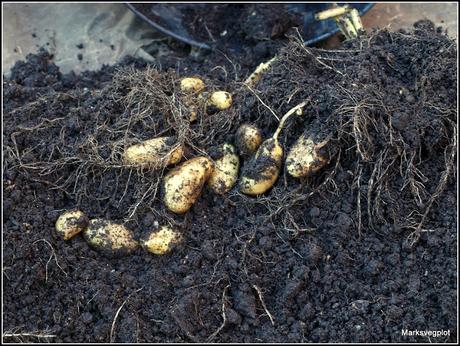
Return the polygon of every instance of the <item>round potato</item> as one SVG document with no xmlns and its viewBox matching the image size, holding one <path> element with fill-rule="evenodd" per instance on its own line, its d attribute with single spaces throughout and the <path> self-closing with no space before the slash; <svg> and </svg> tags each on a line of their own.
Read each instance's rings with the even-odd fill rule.
<svg viewBox="0 0 460 346">
<path fill-rule="evenodd" d="M 210 176 L 214 168 L 213 162 L 209 159 L 205 157 L 197 157 L 185 162 L 168 173 L 164 178 L 164 202 L 168 209 L 175 213 L 180 214 L 187 212 L 195 202 L 201 193 L 204 184 Z"/>
<path fill-rule="evenodd" d="M 180 242 L 182 238 L 180 233 L 175 229 L 169 226 L 161 226 L 160 228 L 151 232 L 145 239 L 141 240 L 141 246 L 148 251 L 154 254 L 158 255 L 162 255 L 171 252 L 174 247 Z"/>
<path fill-rule="evenodd" d="M 211 105 L 215 107 L 219 110 L 224 110 L 230 108 L 232 104 L 232 96 L 230 93 L 223 91 L 217 91 L 212 93 L 209 101 Z"/>
<path fill-rule="evenodd" d="M 78 210 L 70 210 L 72 211 L 67 211 L 60 215 L 57 220 L 55 224 L 56 231 L 65 241 L 70 239 L 82 231 L 87 227 L 89 222 L 88 218 L 82 211 Z"/>
<path fill-rule="evenodd" d="M 206 87 L 204 81 L 197 77 L 186 77 L 181 80 L 180 85 L 181 90 L 185 92 L 190 92 L 199 93 L 203 91 Z"/>
<path fill-rule="evenodd" d="M 327 155 L 321 149 L 329 142 L 327 141 L 317 144 L 316 144 L 312 138 L 303 134 L 298 139 L 288 153 L 286 160 L 286 171 L 292 176 L 298 178 L 307 176 L 318 171 L 328 163 Z"/>
<path fill-rule="evenodd" d="M 208 185 L 215 193 L 219 194 L 223 194 L 229 191 L 233 187 L 237 180 L 240 161 L 235 149 L 232 144 L 224 144 L 220 149 L 221 155 L 215 162 L 215 167 L 208 181 Z"/>
<path fill-rule="evenodd" d="M 175 146 L 175 137 L 160 137 L 141 142 L 141 143 L 130 146 L 124 151 L 123 160 L 126 165 L 133 165 L 142 166 L 160 164 L 162 160 L 166 160 L 168 166 L 180 161 L 183 155 L 184 151 L 183 145 Z"/>
<path fill-rule="evenodd" d="M 265 193 L 269 189 L 271 188 L 278 178 L 282 162 L 283 153 L 283 149 L 276 138 L 270 138 L 262 143 L 255 155 L 244 168 L 243 174 L 240 184 L 240 191 L 249 195 L 257 195 Z"/>
<path fill-rule="evenodd" d="M 197 120 L 198 116 L 198 112 L 192 109 L 192 110 L 189 111 L 189 119 L 190 123 L 195 122 Z"/>
<path fill-rule="evenodd" d="M 239 152 L 241 156 L 247 157 L 253 155 L 257 150 L 262 142 L 262 134 L 260 129 L 254 125 L 250 124 L 242 124 L 237 131 L 235 138 L 237 147 Z"/>
<path fill-rule="evenodd" d="M 133 232 L 124 226 L 120 224 L 113 223 L 113 222 L 101 219 L 91 219 L 87 228 L 83 233 L 84 238 L 88 243 L 89 245 L 107 255 L 127 255 L 133 252 L 138 247 L 139 243 L 135 239 Z"/>
</svg>

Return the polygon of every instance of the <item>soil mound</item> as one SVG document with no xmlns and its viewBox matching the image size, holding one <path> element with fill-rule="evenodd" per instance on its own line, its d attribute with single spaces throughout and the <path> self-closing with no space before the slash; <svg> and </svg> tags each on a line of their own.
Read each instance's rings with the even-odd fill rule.
<svg viewBox="0 0 460 346">
<path fill-rule="evenodd" d="M 209 91 L 226 90 L 234 95 L 233 107 L 217 113 L 179 91 L 179 74 L 129 58 L 118 65 L 79 75 L 62 75 L 45 51 L 16 64 L 10 77 L 4 79 L 3 160 L 4 217 L 3 222 L 4 337 L 8 341 L 94 342 L 173 342 L 194 341 L 233 342 L 396 342 L 427 341 L 423 336 L 402 336 L 402 329 L 451 331 L 436 342 L 457 340 L 456 234 L 457 72 L 457 45 L 429 22 L 418 22 L 411 32 L 374 31 L 335 50 L 307 48 L 294 36 L 256 85 L 249 89 L 240 80 L 222 82 L 203 75 Z M 159 185 L 167 168 L 137 169 L 124 167 L 120 158 L 125 146 L 159 135 L 171 135 L 188 147 L 187 157 L 211 152 L 214 146 L 233 139 L 239 125 L 245 122 L 257 124 L 266 139 L 276 130 L 280 116 L 307 99 L 303 114 L 291 117 L 279 140 L 287 151 L 302 133 L 313 133 L 318 141 L 328 138 L 329 165 L 306 179 L 293 179 L 283 170 L 273 189 L 258 198 L 241 195 L 236 188 L 221 197 L 206 188 L 188 214 L 175 216 L 164 208 Z M 130 257 L 108 258 L 90 248 L 80 235 L 65 243 L 54 232 L 54 223 L 62 210 L 81 208 L 90 218 L 102 218 L 123 223 L 140 237 L 157 223 L 170 223 L 182 230 L 185 242 L 170 255 L 155 256 L 140 250 Z M 198 111 L 198 121 L 189 122 L 189 112 L 192 107 Z"/>
</svg>

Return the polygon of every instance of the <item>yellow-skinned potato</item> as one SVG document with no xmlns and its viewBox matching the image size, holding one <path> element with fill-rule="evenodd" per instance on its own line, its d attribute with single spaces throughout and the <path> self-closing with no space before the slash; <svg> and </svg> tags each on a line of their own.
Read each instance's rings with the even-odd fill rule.
<svg viewBox="0 0 460 346">
<path fill-rule="evenodd" d="M 168 166 L 180 161 L 183 155 L 184 151 L 183 145 L 175 145 L 175 137 L 157 137 L 131 146 L 126 149 L 123 156 L 123 160 L 126 165 L 133 165 L 142 166 L 158 164 L 163 160 L 166 160 Z"/>
<path fill-rule="evenodd" d="M 319 170 L 328 163 L 327 155 L 321 150 L 328 142 L 328 140 L 316 144 L 312 137 L 305 134 L 300 136 L 288 153 L 286 160 L 286 168 L 288 173 L 292 176 L 298 178 L 307 176 Z"/>
<path fill-rule="evenodd" d="M 279 175 L 283 154 L 283 149 L 276 138 L 270 138 L 262 143 L 254 156 L 245 168 L 240 184 L 240 191 L 249 195 L 258 195 L 264 193 L 273 186 Z"/>
<path fill-rule="evenodd" d="M 99 219 L 91 219 L 87 228 L 83 233 L 84 238 L 88 243 L 92 247 L 107 255 L 126 255 L 131 253 L 138 247 L 139 243 L 135 239 L 133 232 L 124 226 L 107 220 Z"/>
<path fill-rule="evenodd" d="M 230 108 L 232 104 L 232 96 L 230 93 L 223 91 L 216 91 L 211 94 L 209 102 L 211 105 L 215 107 L 219 110 L 224 110 Z"/>
<path fill-rule="evenodd" d="M 196 121 L 198 117 L 198 115 L 197 111 L 196 111 L 192 109 L 191 111 L 190 109 L 189 116 L 189 120 L 191 123 Z"/>
<path fill-rule="evenodd" d="M 231 144 L 225 144 L 220 148 L 221 156 L 215 160 L 215 167 L 208 181 L 208 185 L 215 193 L 219 194 L 223 194 L 229 191 L 233 187 L 237 180 L 240 161 L 235 149 Z"/>
<path fill-rule="evenodd" d="M 185 162 L 168 173 L 164 178 L 164 202 L 168 209 L 175 213 L 180 214 L 187 212 L 195 202 L 201 193 L 204 184 L 211 174 L 214 168 L 213 162 L 209 159 L 205 157 L 197 157 Z"/>
<path fill-rule="evenodd" d="M 181 80 L 180 85 L 181 90 L 185 92 L 192 92 L 199 93 L 205 89 L 205 83 L 200 78 L 194 77 L 186 77 Z"/>
<path fill-rule="evenodd" d="M 180 233 L 175 229 L 169 226 L 162 226 L 158 229 L 153 231 L 144 239 L 141 242 L 142 247 L 148 251 L 154 254 L 158 255 L 162 255 L 171 252 L 174 247 L 180 242 L 182 238 Z"/>
<path fill-rule="evenodd" d="M 262 142 L 262 134 L 260 129 L 254 125 L 250 124 L 242 124 L 237 131 L 235 138 L 236 140 L 236 144 L 240 154 L 243 156 L 249 156 L 254 154 L 257 150 Z"/>
<path fill-rule="evenodd" d="M 57 220 L 55 224 L 55 228 L 58 233 L 65 241 L 70 239 L 85 229 L 88 225 L 89 221 L 87 217 L 82 211 L 76 210 L 70 210 L 72 211 L 67 211 L 60 215 Z"/>
</svg>

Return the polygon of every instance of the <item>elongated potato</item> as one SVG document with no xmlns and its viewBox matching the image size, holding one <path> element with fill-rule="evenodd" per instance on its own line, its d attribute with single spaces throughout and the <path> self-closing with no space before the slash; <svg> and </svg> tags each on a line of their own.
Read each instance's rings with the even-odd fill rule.
<svg viewBox="0 0 460 346">
<path fill-rule="evenodd" d="M 209 159 L 205 157 L 197 157 L 185 162 L 168 173 L 164 178 L 164 202 L 168 209 L 175 213 L 180 214 L 187 212 L 195 202 L 201 193 L 204 184 L 211 174 L 214 168 L 213 162 Z"/>
<path fill-rule="evenodd" d="M 233 187 L 237 180 L 240 161 L 235 149 L 232 144 L 223 144 L 220 150 L 220 157 L 215 160 L 215 167 L 208 181 L 208 184 L 213 191 L 218 194 L 223 194 L 229 191 Z"/>
<path fill-rule="evenodd" d="M 168 165 L 175 164 L 181 160 L 184 150 L 183 146 L 181 145 L 174 147 L 175 141 L 175 137 L 160 137 L 144 141 L 138 144 L 133 145 L 127 148 L 124 153 L 123 158 L 124 163 L 128 165 L 136 165 L 143 166 L 157 164 L 162 160 L 166 160 Z"/>
<path fill-rule="evenodd" d="M 158 255 L 162 255 L 171 252 L 174 247 L 180 242 L 182 238 L 180 233 L 175 229 L 169 226 L 161 226 L 160 228 L 151 232 L 146 238 L 141 241 L 141 246 L 148 251 L 154 254 Z"/>
<path fill-rule="evenodd" d="M 236 133 L 235 139 L 236 145 L 240 154 L 245 157 L 252 155 L 256 152 L 262 142 L 262 134 L 260 129 L 254 125 L 250 124 L 242 124 L 239 128 Z"/>
<path fill-rule="evenodd" d="M 87 216 L 83 212 L 79 210 L 70 210 L 72 211 L 67 211 L 60 215 L 57 220 L 55 224 L 55 228 L 58 233 L 65 241 L 70 239 L 85 229 L 88 225 L 89 220 Z"/>
<path fill-rule="evenodd" d="M 205 83 L 200 78 L 196 77 L 186 77 L 181 80 L 180 85 L 181 90 L 185 92 L 193 92 L 198 93 L 202 92 L 205 88 Z"/>
<path fill-rule="evenodd" d="M 215 107 L 219 110 L 224 110 L 230 108 L 232 104 L 232 96 L 230 93 L 223 91 L 216 91 L 211 94 L 209 102 L 211 105 Z"/>
<path fill-rule="evenodd" d="M 258 195 L 264 193 L 273 186 L 279 175 L 282 162 L 283 153 L 283 149 L 276 138 L 270 138 L 262 143 L 255 155 L 244 169 L 242 178 L 240 184 L 240 191 L 249 195 Z"/>
<path fill-rule="evenodd" d="M 307 134 L 303 134 L 298 139 L 288 153 L 286 160 L 286 168 L 288 173 L 292 176 L 298 178 L 307 176 L 319 170 L 329 162 L 328 157 L 324 150 L 329 141 L 327 140 L 320 143 L 315 143 L 314 139 Z"/>
<path fill-rule="evenodd" d="M 90 246 L 102 252 L 103 254 L 116 256 L 121 255 L 127 255 L 133 252 L 137 248 L 139 244 L 135 239 L 133 232 L 124 226 L 120 224 L 113 223 L 113 222 L 101 219 L 91 219 L 87 228 L 83 233 L 84 238 Z"/>
</svg>

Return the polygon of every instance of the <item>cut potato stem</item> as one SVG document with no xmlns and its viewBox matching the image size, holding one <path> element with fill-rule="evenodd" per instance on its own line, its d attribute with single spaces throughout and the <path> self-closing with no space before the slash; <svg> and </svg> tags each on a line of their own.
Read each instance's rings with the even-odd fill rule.
<svg viewBox="0 0 460 346">
<path fill-rule="evenodd" d="M 280 133 L 284 127 L 285 125 L 285 123 L 291 115 L 295 113 L 298 114 L 299 114 L 299 110 L 300 112 L 307 103 L 309 101 L 307 100 L 299 104 L 291 109 L 284 115 L 280 121 L 279 125 L 273 136 L 273 138 L 275 138 L 277 139 Z"/>
<path fill-rule="evenodd" d="M 359 12 L 357 9 L 352 9 L 349 14 L 351 21 L 354 27 L 358 33 L 364 29 Z"/>
<path fill-rule="evenodd" d="M 250 87 L 252 87 L 257 84 L 257 83 L 261 78 L 262 76 L 278 58 L 276 55 L 275 57 L 264 63 L 259 64 L 252 74 L 245 80 L 244 84 Z"/>
<path fill-rule="evenodd" d="M 348 5 L 341 7 L 334 7 L 324 11 L 320 12 L 315 15 L 315 19 L 320 21 L 321 20 L 325 20 L 331 18 L 332 18 L 346 14 L 349 10 Z"/>
<path fill-rule="evenodd" d="M 341 7 L 336 6 L 334 7 L 316 14 L 315 17 L 316 20 L 324 20 L 332 18 L 334 19 L 338 27 L 347 40 L 348 39 L 356 38 L 360 32 L 364 30 L 362 22 L 360 18 L 359 11 L 353 8 L 349 8 L 348 5 Z"/>
<path fill-rule="evenodd" d="M 342 17 L 335 17 L 335 20 L 339 28 L 347 39 L 357 38 L 358 34 L 357 30 L 354 27 L 352 22 L 349 17 L 344 16 Z"/>
</svg>

